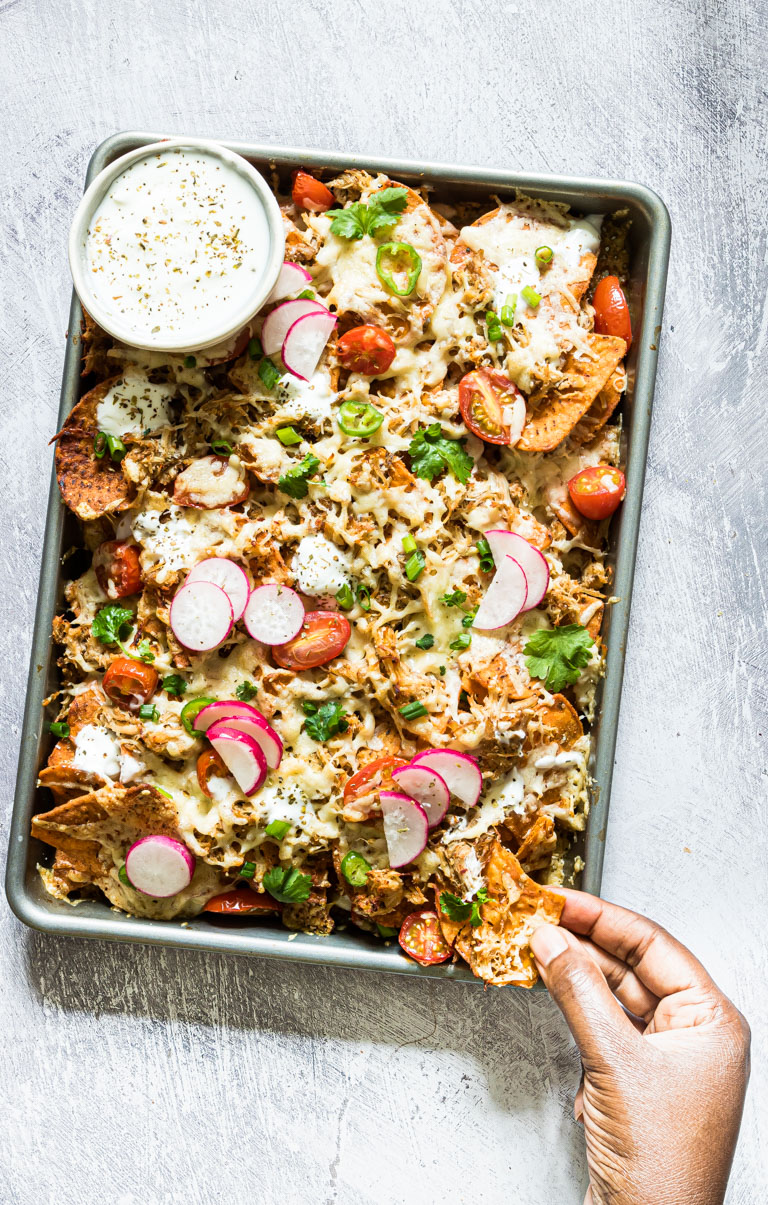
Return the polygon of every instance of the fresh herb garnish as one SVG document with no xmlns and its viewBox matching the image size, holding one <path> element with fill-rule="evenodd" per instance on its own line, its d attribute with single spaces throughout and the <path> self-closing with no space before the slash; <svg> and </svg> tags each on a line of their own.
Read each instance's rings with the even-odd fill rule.
<svg viewBox="0 0 768 1205">
<path fill-rule="evenodd" d="M 134 618 L 134 614 L 130 609 L 123 607 L 118 603 L 110 603 L 98 611 L 94 618 L 92 625 L 92 635 L 102 643 L 108 645 L 117 644 L 130 635 Z"/>
<path fill-rule="evenodd" d="M 480 911 L 480 906 L 488 901 L 488 892 L 486 888 L 480 888 L 472 900 L 464 900 L 448 891 L 440 894 L 440 905 L 441 911 L 454 921 L 462 921 L 468 919 L 473 927 L 479 926 L 482 922 L 482 917 Z"/>
<path fill-rule="evenodd" d="M 267 389 L 273 389 L 280 379 L 281 374 L 279 370 L 270 359 L 265 357 L 259 364 L 258 373 L 259 377 Z"/>
<path fill-rule="evenodd" d="M 296 499 L 300 499 L 306 497 L 308 493 L 308 479 L 317 472 L 320 465 L 319 459 L 313 453 L 308 453 L 299 464 L 289 470 L 279 478 L 278 487 L 281 491 Z"/>
<path fill-rule="evenodd" d="M 372 236 L 376 231 L 390 228 L 396 224 L 407 203 L 407 189 L 401 188 L 387 188 L 374 195 L 368 203 L 356 202 L 335 214 L 330 227 L 331 232 L 339 237 L 356 240 L 367 234 Z"/>
<path fill-rule="evenodd" d="M 197 364 L 196 357 L 190 354 L 184 357 L 183 363 L 185 368 L 190 369 L 195 368 Z"/>
<path fill-rule="evenodd" d="M 594 642 L 586 628 L 577 623 L 551 629 L 541 628 L 532 633 L 523 650 L 530 676 L 543 680 L 547 690 L 557 692 L 578 680 L 582 668 L 588 664 L 594 647 Z"/>
<path fill-rule="evenodd" d="M 187 684 L 183 678 L 178 674 L 171 674 L 162 679 L 161 687 L 169 696 L 179 698 L 187 691 Z"/>
<path fill-rule="evenodd" d="M 267 825 L 265 831 L 267 835 L 277 840 L 282 841 L 289 831 L 291 827 L 291 822 L 284 820 L 274 820 Z"/>
<path fill-rule="evenodd" d="M 336 600 L 342 610 L 350 610 L 354 604 L 354 597 L 352 589 L 348 583 L 344 583 L 335 594 Z"/>
<path fill-rule="evenodd" d="M 248 354 L 251 359 L 255 360 L 260 358 L 263 354 L 263 349 L 260 341 L 257 337 L 253 337 L 249 340 L 248 349 Z"/>
<path fill-rule="evenodd" d="M 254 878 L 256 867 L 255 862 L 245 861 L 238 871 L 239 877 L 250 880 Z"/>
<path fill-rule="evenodd" d="M 413 701 L 400 707 L 398 710 L 405 720 L 410 720 L 422 717 L 428 714 L 427 709 L 421 701 Z"/>
<path fill-rule="evenodd" d="M 431 649 L 434 646 L 435 640 L 434 636 L 430 633 L 426 633 L 415 642 L 415 646 L 423 650 Z"/>
<path fill-rule="evenodd" d="M 479 608 L 476 606 L 466 612 L 461 622 L 463 627 L 468 628 L 472 627 L 476 615 Z"/>
<path fill-rule="evenodd" d="M 355 592 L 358 604 L 364 612 L 370 611 L 371 604 L 370 601 L 370 589 L 363 584 L 357 584 L 355 588 Z"/>
<path fill-rule="evenodd" d="M 273 867 L 265 873 L 262 882 L 263 887 L 278 901 L 288 903 L 296 903 L 305 901 L 309 897 L 311 889 L 311 876 L 302 873 L 295 868 L 285 869 L 278 867 Z"/>
<path fill-rule="evenodd" d="M 228 441 L 221 439 L 217 439 L 210 442 L 211 451 L 218 456 L 227 457 L 231 456 L 233 452 L 233 447 Z"/>
<path fill-rule="evenodd" d="M 439 601 L 448 607 L 460 607 L 466 600 L 467 594 L 460 589 L 456 589 L 439 597 Z"/>
<path fill-rule="evenodd" d="M 480 569 L 484 572 L 492 572 L 495 568 L 495 562 L 488 542 L 485 537 L 480 537 L 476 543 L 476 548 L 480 563 Z"/>
<path fill-rule="evenodd" d="M 235 693 L 237 698 L 242 701 L 247 702 L 254 698 L 258 692 L 258 686 L 247 680 L 240 683 L 237 687 Z"/>
<path fill-rule="evenodd" d="M 60 721 L 59 721 L 49 723 L 49 732 L 59 739 L 65 739 L 69 737 L 70 733 L 70 728 L 67 722 Z"/>
<path fill-rule="evenodd" d="M 318 707 L 316 713 L 307 715 L 304 727 L 308 735 L 317 742 L 321 742 L 340 732 L 345 732 L 349 726 L 341 701 L 335 700 L 326 702 Z"/>
<path fill-rule="evenodd" d="M 406 575 L 409 581 L 415 581 L 420 575 L 425 567 L 426 561 L 424 552 L 418 549 L 408 557 L 405 566 Z"/>
<path fill-rule="evenodd" d="M 94 453 L 97 459 L 102 460 L 108 451 L 113 462 L 120 463 L 127 453 L 127 448 L 123 441 L 119 437 L 99 431 L 94 438 Z"/>
<path fill-rule="evenodd" d="M 158 708 L 153 704 L 143 704 L 139 709 L 139 718 L 153 722 L 158 722 Z"/>
<path fill-rule="evenodd" d="M 349 851 L 341 861 L 341 872 L 351 885 L 359 887 L 364 885 L 372 869 L 370 864 L 360 853 Z"/>
<path fill-rule="evenodd" d="M 128 877 L 126 869 L 125 864 L 122 864 L 118 870 L 118 878 L 121 883 L 126 886 L 132 886 Z"/>
<path fill-rule="evenodd" d="M 433 423 L 429 427 L 418 430 L 412 439 L 408 449 L 414 474 L 431 482 L 439 474 L 447 467 L 457 479 L 464 484 L 469 480 L 474 464 L 472 457 L 465 451 L 463 439 L 454 439 L 444 436 L 439 423 Z"/>
<path fill-rule="evenodd" d="M 467 632 L 461 632 L 449 645 L 449 649 L 460 651 L 466 649 L 471 644 L 471 633 Z"/>
</svg>

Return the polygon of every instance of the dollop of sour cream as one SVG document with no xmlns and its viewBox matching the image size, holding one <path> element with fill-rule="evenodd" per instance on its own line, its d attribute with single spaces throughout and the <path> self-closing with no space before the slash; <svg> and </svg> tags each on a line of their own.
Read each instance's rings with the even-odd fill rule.
<svg viewBox="0 0 768 1205">
<path fill-rule="evenodd" d="M 254 292 L 267 266 L 270 244 L 267 217 L 257 193 L 237 170 L 210 152 L 177 147 L 136 161 L 115 179 L 95 213 L 87 232 L 85 254 L 90 287 L 101 309 L 138 342 L 155 340 L 159 334 L 192 347 L 207 342 L 211 328 L 221 325 L 221 311 L 236 313 Z"/>
</svg>

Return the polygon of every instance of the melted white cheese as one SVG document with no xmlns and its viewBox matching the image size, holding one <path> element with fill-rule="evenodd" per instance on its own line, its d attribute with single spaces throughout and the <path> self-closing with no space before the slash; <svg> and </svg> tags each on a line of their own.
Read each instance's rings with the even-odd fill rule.
<svg viewBox="0 0 768 1205">
<path fill-rule="evenodd" d="M 322 534 L 304 536 L 299 543 L 292 565 L 297 587 L 301 592 L 313 596 L 333 595 L 349 582 L 350 574 L 348 557 Z"/>
</svg>

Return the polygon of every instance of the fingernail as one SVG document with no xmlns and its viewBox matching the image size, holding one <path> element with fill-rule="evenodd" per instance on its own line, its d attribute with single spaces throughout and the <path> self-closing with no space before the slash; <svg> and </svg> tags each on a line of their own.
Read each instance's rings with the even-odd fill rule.
<svg viewBox="0 0 768 1205">
<path fill-rule="evenodd" d="M 556 926 L 545 924 L 536 929 L 531 938 L 531 947 L 537 961 L 541 967 L 546 968 L 553 960 L 567 949 L 568 943 L 564 934 L 560 928 Z"/>
</svg>

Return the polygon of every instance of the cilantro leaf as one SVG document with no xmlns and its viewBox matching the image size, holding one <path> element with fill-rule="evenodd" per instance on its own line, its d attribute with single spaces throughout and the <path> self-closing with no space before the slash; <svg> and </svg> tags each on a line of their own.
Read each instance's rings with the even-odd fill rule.
<svg viewBox="0 0 768 1205">
<path fill-rule="evenodd" d="M 161 685 L 162 689 L 170 696 L 179 698 L 187 691 L 187 684 L 180 674 L 172 674 L 163 678 Z"/>
<path fill-rule="evenodd" d="M 417 647 L 423 650 L 431 649 L 434 645 L 435 641 L 434 636 L 430 633 L 426 633 L 414 642 Z"/>
<path fill-rule="evenodd" d="M 304 726 L 307 733 L 314 741 L 321 742 L 340 732 L 344 732 L 349 727 L 341 701 L 336 700 L 326 702 L 319 706 L 315 714 L 308 715 Z"/>
<path fill-rule="evenodd" d="M 265 889 L 278 901 L 288 903 L 296 903 L 305 901 L 309 897 L 311 889 L 311 876 L 302 873 L 295 868 L 285 869 L 278 867 L 273 867 L 265 873 L 262 883 Z"/>
<path fill-rule="evenodd" d="M 439 423 L 433 423 L 429 427 L 418 430 L 412 439 L 408 450 L 411 457 L 413 473 L 431 482 L 443 469 L 448 468 L 458 480 L 464 484 L 469 480 L 474 464 L 472 457 L 465 451 L 463 439 L 454 439 L 443 436 Z"/>
<path fill-rule="evenodd" d="M 377 231 L 387 229 L 396 224 L 407 203 L 407 189 L 399 187 L 389 187 L 374 195 L 367 204 L 363 202 L 355 202 L 335 214 L 330 228 L 331 232 L 339 237 L 356 240 L 367 234 L 372 235 Z"/>
<path fill-rule="evenodd" d="M 237 687 L 235 693 L 237 698 L 242 701 L 247 702 L 254 698 L 258 692 L 258 687 L 251 682 L 246 680 L 240 683 Z"/>
<path fill-rule="evenodd" d="M 456 589 L 439 597 L 439 601 L 448 607 L 459 606 L 465 602 L 467 597 L 466 593 L 460 589 Z"/>
<path fill-rule="evenodd" d="M 278 487 L 281 491 L 296 499 L 305 498 L 308 493 L 308 479 L 319 469 L 320 461 L 314 454 L 308 453 L 299 464 L 289 470 L 279 478 Z"/>
<path fill-rule="evenodd" d="M 134 617 L 133 612 L 117 603 L 110 603 L 98 611 L 94 618 L 92 625 L 92 632 L 94 637 L 104 644 L 110 645 L 119 643 L 121 638 L 127 638 L 132 628 Z"/>
<path fill-rule="evenodd" d="M 366 232 L 363 215 L 367 207 L 362 203 L 356 202 L 335 214 L 330 227 L 331 232 L 339 237 L 356 240 L 362 237 Z"/>
<path fill-rule="evenodd" d="M 482 922 L 482 917 L 480 911 L 480 906 L 488 901 L 488 892 L 486 888 L 481 888 L 476 893 L 474 898 L 470 900 L 464 900 L 448 891 L 440 894 L 440 910 L 452 920 L 459 921 L 469 919 L 472 927 L 478 927 Z"/>
<path fill-rule="evenodd" d="M 582 668 L 589 663 L 594 643 L 586 628 L 576 623 L 551 629 L 539 629 L 533 633 L 523 649 L 530 677 L 541 679 L 549 691 L 558 692 L 565 686 L 578 680 Z"/>
</svg>

